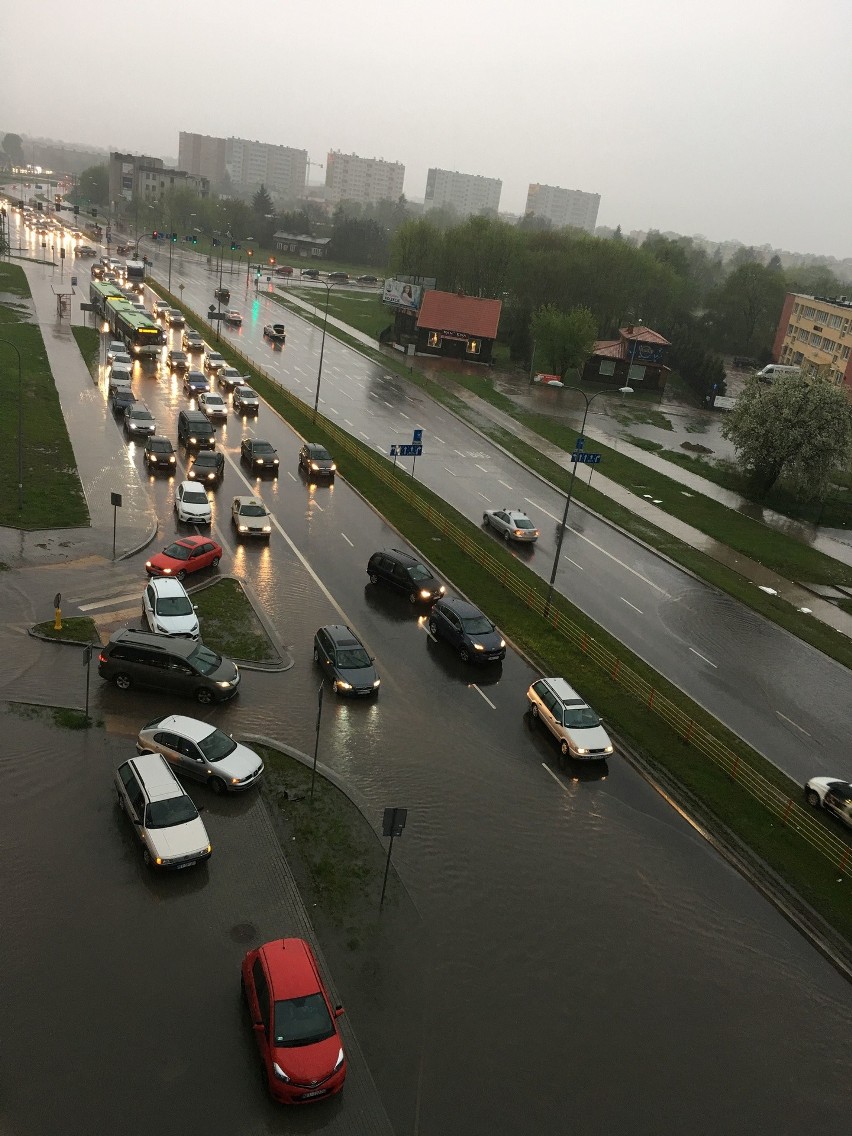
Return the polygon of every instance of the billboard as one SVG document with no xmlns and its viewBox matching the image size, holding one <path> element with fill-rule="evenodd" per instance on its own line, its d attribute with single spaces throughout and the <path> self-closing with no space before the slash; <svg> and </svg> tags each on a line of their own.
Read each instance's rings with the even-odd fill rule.
<svg viewBox="0 0 852 1136">
<path fill-rule="evenodd" d="M 383 292 L 383 303 L 401 309 L 406 309 L 414 311 L 418 310 L 422 299 L 423 285 L 408 283 L 398 279 L 390 278 L 385 281 Z"/>
</svg>

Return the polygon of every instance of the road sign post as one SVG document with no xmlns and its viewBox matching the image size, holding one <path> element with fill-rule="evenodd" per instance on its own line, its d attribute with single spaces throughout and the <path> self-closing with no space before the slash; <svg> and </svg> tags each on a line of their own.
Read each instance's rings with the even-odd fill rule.
<svg viewBox="0 0 852 1136">
<path fill-rule="evenodd" d="M 407 820 L 407 809 L 390 807 L 384 809 L 383 820 L 383 836 L 390 837 L 386 864 L 380 901 L 380 909 L 382 908 L 384 901 L 394 838 L 401 835 Z"/>
<path fill-rule="evenodd" d="M 92 653 L 93 649 L 92 645 L 88 644 L 84 648 L 84 652 L 83 665 L 86 669 L 85 715 L 86 724 L 89 725 L 89 705 L 90 683 L 90 666 Z"/>
<path fill-rule="evenodd" d="M 116 538 L 117 516 L 117 509 L 122 506 L 122 494 L 111 492 L 111 504 L 114 509 L 113 542 L 113 551 L 112 558 L 115 559 L 116 551 Z"/>
</svg>

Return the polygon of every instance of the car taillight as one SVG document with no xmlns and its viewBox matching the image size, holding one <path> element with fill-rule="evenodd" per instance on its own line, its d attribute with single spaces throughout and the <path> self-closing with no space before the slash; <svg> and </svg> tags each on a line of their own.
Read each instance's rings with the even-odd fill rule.
<svg viewBox="0 0 852 1136">
<path fill-rule="evenodd" d="M 107 655 L 103 652 L 102 651 L 99 655 L 99 663 L 105 663 L 107 660 Z"/>
</svg>

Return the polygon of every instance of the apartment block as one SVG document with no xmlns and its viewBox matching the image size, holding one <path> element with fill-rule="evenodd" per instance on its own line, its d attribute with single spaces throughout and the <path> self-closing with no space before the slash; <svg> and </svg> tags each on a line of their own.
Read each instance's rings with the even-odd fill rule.
<svg viewBox="0 0 852 1136">
<path fill-rule="evenodd" d="M 122 199 L 128 201 L 137 198 L 153 202 L 159 200 L 171 191 L 178 189 L 187 189 L 201 197 L 209 196 L 210 184 L 206 177 L 194 175 L 182 169 L 167 168 L 161 159 L 143 155 L 124 154 L 116 152 L 110 154 L 109 167 L 109 198 L 112 203 Z"/>
<path fill-rule="evenodd" d="M 525 214 L 547 218 L 554 228 L 574 227 L 592 233 L 595 229 L 600 202 L 600 195 L 577 190 L 572 190 L 535 183 L 530 183 L 528 193 Z"/>
<path fill-rule="evenodd" d="M 480 213 L 484 210 L 498 212 L 502 186 L 502 180 L 435 168 L 428 169 L 424 203 L 424 210 L 443 207 L 452 208 L 462 216 Z"/>
<path fill-rule="evenodd" d="M 842 385 L 852 395 L 852 303 L 846 296 L 835 298 L 817 297 L 801 294 L 787 294 L 773 345 L 773 359 L 780 364 L 799 366 L 803 373 L 825 378 L 837 385 Z"/>
<path fill-rule="evenodd" d="M 224 138 L 179 132 L 179 164 L 191 172 L 207 177 L 216 189 L 228 184 L 235 189 L 253 191 L 263 185 L 272 194 L 296 200 L 304 195 L 308 164 L 308 151 L 232 137 Z"/>
<path fill-rule="evenodd" d="M 353 154 L 345 154 L 338 151 L 330 151 L 327 156 L 325 184 L 329 201 L 337 202 L 346 200 L 368 205 L 384 200 L 398 201 L 403 192 L 405 168 L 403 164 L 384 160 L 363 158 Z"/>
</svg>

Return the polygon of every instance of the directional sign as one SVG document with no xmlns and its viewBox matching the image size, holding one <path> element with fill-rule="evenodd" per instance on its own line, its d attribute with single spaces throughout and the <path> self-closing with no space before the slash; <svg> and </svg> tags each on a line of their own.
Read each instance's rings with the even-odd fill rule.
<svg viewBox="0 0 852 1136">
<path fill-rule="evenodd" d="M 581 436 L 576 441 L 575 446 L 575 450 L 583 450 L 585 447 L 585 438 Z"/>
<path fill-rule="evenodd" d="M 417 428 L 413 432 L 412 444 L 421 444 L 422 442 L 423 428 Z"/>
<path fill-rule="evenodd" d="M 398 446 L 394 443 L 390 448 L 389 456 L 396 457 L 398 456 Z"/>
<path fill-rule="evenodd" d="M 422 445 L 408 444 L 397 445 L 397 450 L 398 456 L 409 456 L 414 457 L 421 456 L 423 449 Z"/>
<path fill-rule="evenodd" d="M 600 463 L 602 456 L 600 453 L 593 453 L 582 451 L 571 452 L 571 461 L 574 463 L 595 465 Z"/>
</svg>

